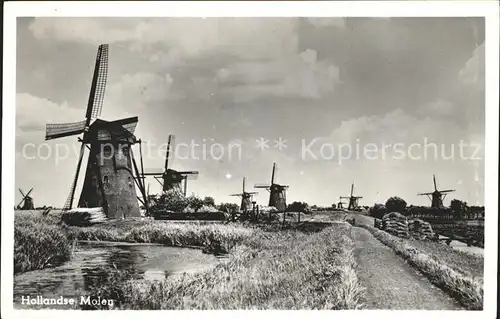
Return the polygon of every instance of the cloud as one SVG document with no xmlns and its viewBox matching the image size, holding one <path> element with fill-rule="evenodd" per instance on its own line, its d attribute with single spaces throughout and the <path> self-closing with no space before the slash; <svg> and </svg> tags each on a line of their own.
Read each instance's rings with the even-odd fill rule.
<svg viewBox="0 0 500 319">
<path fill-rule="evenodd" d="M 240 102 L 245 102 L 261 98 L 266 96 L 295 97 L 310 99 L 317 99 L 326 94 L 333 92 L 339 81 L 339 70 L 337 66 L 324 61 L 318 61 L 316 51 L 308 49 L 300 54 L 279 60 L 267 62 L 243 62 L 230 65 L 218 71 L 216 76 L 217 80 L 220 84 L 222 91 L 232 96 L 235 101 Z"/>
<path fill-rule="evenodd" d="M 28 27 L 37 39 L 51 39 L 96 45 L 100 43 L 118 44 L 127 46 L 130 50 L 141 53 L 153 61 L 161 61 L 168 63 L 209 54 L 228 54 L 250 59 L 273 58 L 279 57 L 297 51 L 298 41 L 295 31 L 297 19 L 269 18 L 158 18 L 134 19 L 126 18 L 36 18 Z"/>
<path fill-rule="evenodd" d="M 464 67 L 460 70 L 459 74 L 459 78 L 461 82 L 467 85 L 474 85 L 479 88 L 484 88 L 485 74 L 485 44 L 483 43 L 475 49 L 472 56 L 466 63 Z"/>
<path fill-rule="evenodd" d="M 457 108 L 451 102 L 440 99 L 423 106 L 419 111 L 422 114 L 426 116 L 431 116 L 435 115 L 437 116 L 450 115 Z"/>
<path fill-rule="evenodd" d="M 16 127 L 23 132 L 45 132 L 45 124 L 50 123 L 63 123 L 80 121 L 84 119 L 84 109 L 78 109 L 70 107 L 67 103 L 57 104 L 48 99 L 31 95 L 27 93 L 18 93 L 16 96 Z"/>
<path fill-rule="evenodd" d="M 144 108 L 151 104 L 167 101 L 167 99 L 174 99 L 179 97 L 171 93 L 171 88 L 174 80 L 170 74 L 158 74 L 141 72 L 130 75 L 128 74 L 123 75 L 120 80 L 113 84 L 108 88 L 106 93 L 107 95 L 106 100 L 114 105 L 119 106 L 125 109 L 134 110 Z"/>
</svg>

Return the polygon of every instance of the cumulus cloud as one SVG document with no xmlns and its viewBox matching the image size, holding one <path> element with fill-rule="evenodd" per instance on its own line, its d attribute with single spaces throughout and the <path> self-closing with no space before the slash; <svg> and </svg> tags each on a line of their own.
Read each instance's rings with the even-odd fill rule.
<svg viewBox="0 0 500 319">
<path fill-rule="evenodd" d="M 270 58 L 284 55 L 295 52 L 298 46 L 298 40 L 295 34 L 296 19 L 268 18 L 149 18 L 142 19 L 117 18 L 36 18 L 28 27 L 37 39 L 54 39 L 63 41 L 92 44 L 105 43 L 126 45 L 130 50 L 142 53 L 153 60 L 172 63 L 176 60 L 183 60 L 187 58 L 193 58 L 206 54 L 228 54 L 250 59 Z"/>
<path fill-rule="evenodd" d="M 269 62 L 250 62 L 236 63 L 225 68 L 219 70 L 216 77 L 224 92 L 231 95 L 235 101 L 249 101 L 267 96 L 293 97 L 297 97 L 309 99 L 317 99 L 326 94 L 333 92 L 335 87 L 339 81 L 339 70 L 337 66 L 324 61 L 318 61 L 316 51 L 309 49 L 297 55 Z"/>
<path fill-rule="evenodd" d="M 16 127 L 23 132 L 45 132 L 45 123 L 63 123 L 80 121 L 84 119 L 84 109 L 77 109 L 70 107 L 67 103 L 57 104 L 48 99 L 31 95 L 28 93 L 18 93 L 16 96 Z"/>
<path fill-rule="evenodd" d="M 119 81 L 109 86 L 106 93 L 107 95 L 107 101 L 113 104 L 129 110 L 135 110 L 144 108 L 148 105 L 164 101 L 170 98 L 174 99 L 175 95 L 171 94 L 170 90 L 174 80 L 170 74 L 158 74 L 141 72 L 130 75 L 126 74 L 121 77 Z"/>
</svg>

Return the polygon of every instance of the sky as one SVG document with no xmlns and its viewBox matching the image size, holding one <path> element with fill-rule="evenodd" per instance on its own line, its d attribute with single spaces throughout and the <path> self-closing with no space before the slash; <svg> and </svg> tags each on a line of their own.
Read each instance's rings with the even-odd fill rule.
<svg viewBox="0 0 500 319">
<path fill-rule="evenodd" d="M 241 191 L 242 177 L 247 178 L 247 191 L 253 191 L 253 184 L 270 183 L 273 161 L 277 164 L 276 182 L 289 186 L 287 202 L 300 201 L 323 206 L 338 202 L 339 196 L 348 196 L 353 182 L 361 205 L 384 203 L 390 196 L 400 196 L 412 205 L 430 205 L 430 200 L 416 193 L 433 191 L 432 175 L 436 174 L 438 189 L 455 189 L 444 202 L 446 206 L 453 197 L 481 206 L 484 202 L 485 71 L 484 20 L 479 18 L 89 18 L 18 18 L 17 30 L 16 137 L 16 189 L 32 190 L 35 206 L 63 206 L 76 168 L 79 145 L 75 136 L 44 142 L 45 124 L 79 121 L 84 119 L 97 48 L 100 43 L 109 43 L 109 72 L 101 119 L 112 120 L 133 116 L 140 117 L 135 135 L 142 140 L 144 167 L 147 172 L 163 171 L 165 147 L 169 134 L 175 134 L 176 148 L 172 169 L 200 171 L 198 178 L 188 182 L 188 192 L 215 198 L 216 202 L 238 202 L 238 198 L 229 195 Z M 267 204 L 269 194 L 261 188 L 255 199 L 260 204 Z M 160 185 L 152 178 L 149 182 L 151 194 L 160 191 Z M 133 154 L 139 159 L 137 144 Z M 83 168 L 77 193 L 83 180 Z"/>
</svg>

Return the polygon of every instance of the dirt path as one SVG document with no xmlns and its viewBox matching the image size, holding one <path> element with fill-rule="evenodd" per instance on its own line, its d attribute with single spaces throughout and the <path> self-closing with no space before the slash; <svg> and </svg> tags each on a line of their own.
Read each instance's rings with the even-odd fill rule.
<svg viewBox="0 0 500 319">
<path fill-rule="evenodd" d="M 433 286 L 430 282 L 390 249 L 375 238 L 368 230 L 358 227 L 353 227 L 352 232 L 355 243 L 355 254 L 358 265 L 358 275 L 362 285 L 367 288 L 363 302 L 366 309 L 388 309 L 411 310 L 415 309 L 436 310 L 457 310 L 462 308 L 454 300 L 437 287 Z"/>
</svg>

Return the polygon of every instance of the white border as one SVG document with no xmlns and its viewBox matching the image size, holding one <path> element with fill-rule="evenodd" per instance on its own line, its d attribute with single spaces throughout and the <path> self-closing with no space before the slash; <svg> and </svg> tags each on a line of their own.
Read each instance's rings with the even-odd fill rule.
<svg viewBox="0 0 500 319">
<path fill-rule="evenodd" d="M 498 198 L 498 147 L 499 143 L 498 130 L 499 108 L 499 4 L 495 1 L 428 1 L 424 2 L 408 1 L 347 1 L 343 2 L 303 1 L 282 2 L 275 1 L 209 2 L 193 1 L 188 2 L 7 2 L 4 6 L 4 50 L 2 142 L 2 186 L 2 255 L 1 280 L 2 284 L 1 301 L 2 318 L 54 318 L 69 315 L 76 319 L 90 315 L 101 318 L 117 315 L 123 318 L 131 318 L 140 314 L 133 311 L 110 311 L 96 312 L 37 310 L 39 311 L 13 310 L 12 298 L 13 294 L 13 229 L 14 186 L 15 121 L 16 67 L 16 17 L 30 16 L 65 16 L 121 17 L 125 16 L 142 17 L 157 16 L 228 17 L 290 17 L 301 16 L 316 17 L 339 16 L 378 17 L 399 17 L 432 16 L 440 17 L 463 16 L 486 17 L 486 100 L 485 195 L 486 216 L 485 233 L 485 272 L 484 279 L 485 303 L 483 312 L 451 311 L 337 311 L 333 313 L 325 311 L 308 312 L 304 311 L 267 311 L 256 316 L 275 316 L 290 319 L 313 315 L 326 318 L 331 316 L 377 318 L 399 318 L 403 316 L 435 318 L 449 317 L 458 318 L 475 317 L 494 318 L 496 313 L 496 298 Z M 233 318 L 236 314 L 253 315 L 256 312 L 210 311 L 198 312 L 191 311 L 173 312 L 141 311 L 140 315 L 146 317 L 157 317 L 174 316 L 180 318 L 215 315 L 220 318 Z"/>
</svg>

